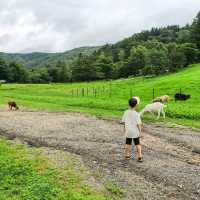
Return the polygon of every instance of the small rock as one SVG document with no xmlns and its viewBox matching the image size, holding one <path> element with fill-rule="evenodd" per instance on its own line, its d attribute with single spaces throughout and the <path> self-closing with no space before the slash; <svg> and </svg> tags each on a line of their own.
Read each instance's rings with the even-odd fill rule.
<svg viewBox="0 0 200 200">
<path fill-rule="evenodd" d="M 183 187 L 183 185 L 182 184 L 178 184 L 178 187 L 182 189 Z"/>
</svg>

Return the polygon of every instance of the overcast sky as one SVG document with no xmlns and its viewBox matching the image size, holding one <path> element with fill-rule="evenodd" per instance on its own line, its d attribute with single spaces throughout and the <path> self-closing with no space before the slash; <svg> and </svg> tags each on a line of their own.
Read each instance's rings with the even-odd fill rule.
<svg viewBox="0 0 200 200">
<path fill-rule="evenodd" d="M 33 52 L 37 51 L 48 52 L 59 52 L 82 46 L 101 45 L 107 43 L 113 43 L 131 35 L 136 32 L 156 26 L 172 25 L 175 24 L 184 25 L 190 23 L 200 9 L 200 0 L 113 0 L 0 0 L 0 52 Z"/>
</svg>

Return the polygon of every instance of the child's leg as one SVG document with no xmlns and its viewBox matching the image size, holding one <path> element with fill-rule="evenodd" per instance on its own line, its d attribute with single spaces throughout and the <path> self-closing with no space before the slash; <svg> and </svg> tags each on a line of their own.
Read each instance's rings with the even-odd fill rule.
<svg viewBox="0 0 200 200">
<path fill-rule="evenodd" d="M 139 144 L 140 145 L 136 145 L 137 155 L 138 159 L 142 157 L 142 151 L 141 153 L 142 149 L 141 151 L 141 145 Z"/>
<path fill-rule="evenodd" d="M 125 147 L 125 157 L 130 157 L 130 153 L 131 145 L 126 144 Z"/>
<path fill-rule="evenodd" d="M 125 157 L 130 157 L 130 152 L 132 141 L 134 139 L 130 138 L 126 138 L 125 151 Z"/>
<path fill-rule="evenodd" d="M 138 137 L 139 138 L 134 138 L 134 142 L 136 147 L 137 153 L 137 157 L 138 159 L 142 157 L 142 151 L 141 153 L 142 150 L 140 142 L 140 138 Z"/>
</svg>

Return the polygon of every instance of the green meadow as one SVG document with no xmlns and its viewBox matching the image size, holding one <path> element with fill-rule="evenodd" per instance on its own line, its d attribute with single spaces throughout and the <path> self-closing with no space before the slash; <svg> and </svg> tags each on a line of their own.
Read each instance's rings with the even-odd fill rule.
<svg viewBox="0 0 200 200">
<path fill-rule="evenodd" d="M 145 105 L 151 102 L 153 97 L 153 88 L 154 90 L 154 96 L 169 95 L 172 97 L 171 101 L 167 104 L 166 113 L 167 118 L 165 120 L 161 119 L 158 122 L 173 124 L 177 124 L 200 128 L 200 64 L 194 64 L 184 69 L 177 73 L 150 78 L 151 77 L 141 77 L 108 81 L 100 81 L 85 83 L 51 84 L 3 84 L 0 88 L 0 105 L 5 107 L 8 101 L 13 100 L 17 102 L 21 107 L 38 110 L 55 111 L 63 111 L 82 112 L 94 115 L 103 118 L 119 118 L 127 107 L 127 101 L 130 96 L 139 96 L 141 100 L 138 110 L 142 109 Z M 174 94 L 180 91 L 180 88 L 182 93 L 191 95 L 191 99 L 184 102 L 175 102 L 173 99 Z M 157 122 L 154 117 L 156 116 L 146 115 L 143 121 Z"/>
<path fill-rule="evenodd" d="M 70 155 L 61 154 L 63 160 L 67 163 L 61 167 L 58 166 L 49 158 L 43 156 L 42 149 L 28 148 L 22 145 L 17 145 L 3 139 L 0 139 L 0 199 L 3 200 L 71 200 L 118 200 L 123 194 L 121 189 L 116 185 L 110 185 L 109 183 L 105 183 L 105 188 L 101 191 L 95 191 L 95 189 L 85 184 L 85 180 L 87 180 L 88 172 L 84 166 L 80 166 L 79 170 L 75 167 L 77 161 Z"/>
</svg>

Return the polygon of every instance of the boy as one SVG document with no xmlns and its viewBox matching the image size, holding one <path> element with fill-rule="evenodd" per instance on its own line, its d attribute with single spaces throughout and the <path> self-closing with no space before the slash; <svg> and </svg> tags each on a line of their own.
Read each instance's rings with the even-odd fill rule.
<svg viewBox="0 0 200 200">
<path fill-rule="evenodd" d="M 124 123 L 124 128 L 126 136 L 125 154 L 125 158 L 130 159 L 130 151 L 133 140 L 137 150 L 137 154 L 138 162 L 143 162 L 142 157 L 141 151 L 140 138 L 144 137 L 143 136 L 142 131 L 142 124 L 141 119 L 139 113 L 138 114 L 135 110 L 136 105 L 140 101 L 135 98 L 131 98 L 128 103 L 129 103 L 129 109 L 126 111 L 125 112 L 122 118 L 122 122 Z"/>
</svg>

